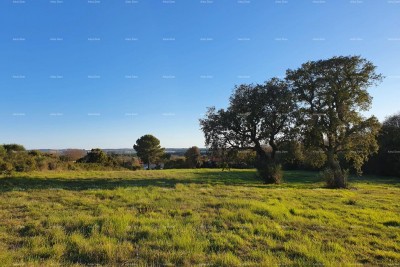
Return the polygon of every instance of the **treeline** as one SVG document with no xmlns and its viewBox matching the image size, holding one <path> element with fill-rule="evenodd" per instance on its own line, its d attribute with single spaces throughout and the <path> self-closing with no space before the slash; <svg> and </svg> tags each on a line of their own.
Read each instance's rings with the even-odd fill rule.
<svg viewBox="0 0 400 267">
<path fill-rule="evenodd" d="M 0 145 L 0 173 L 7 174 L 14 172 L 73 170 L 136 170 L 148 168 L 146 159 L 153 159 L 150 169 L 175 169 L 198 168 L 217 168 L 225 170 L 232 168 L 240 169 L 255 168 L 257 164 L 257 153 L 252 149 L 237 149 L 233 148 L 223 149 L 209 149 L 206 153 L 202 153 L 198 147 L 194 146 L 187 149 L 183 156 L 166 153 L 161 148 L 161 153 L 154 155 L 154 149 L 153 145 L 148 147 L 148 153 L 153 153 L 151 156 L 143 152 L 142 159 L 135 155 L 107 153 L 98 148 L 88 151 L 81 149 L 69 149 L 59 153 L 42 152 L 35 150 L 26 150 L 23 145 L 15 144 Z M 392 176 L 400 177 L 400 113 L 388 117 L 382 124 L 378 139 L 379 150 L 363 165 L 363 171 L 368 174 Z M 320 171 L 327 167 L 325 153 L 321 150 L 309 150 L 301 142 L 289 141 L 280 145 L 280 150 L 276 151 L 276 162 L 287 170 L 307 170 Z M 339 154 L 338 159 L 341 165 L 352 173 L 357 173 L 346 160 L 344 154 Z M 271 146 L 265 145 L 263 149 L 269 156 L 272 151 Z M 150 135 L 145 135 L 159 143 L 157 138 Z M 140 149 L 137 145 L 136 149 Z"/>
<path fill-rule="evenodd" d="M 26 150 L 23 145 L 17 144 L 5 144 L 0 146 L 0 173 L 7 174 L 14 172 L 46 171 L 65 170 L 118 170 L 125 169 L 136 170 L 142 168 L 138 158 L 133 156 L 113 154 L 107 154 L 100 149 L 96 148 L 88 152 L 84 150 L 76 149 L 69 149 L 60 154 L 58 153 L 46 153 L 36 150 Z"/>
<path fill-rule="evenodd" d="M 380 175 L 395 176 L 400 177 L 400 113 L 398 113 L 389 117 L 385 119 L 377 139 L 378 139 L 379 148 L 378 152 L 371 157 L 364 166 L 363 170 L 367 173 Z"/>
</svg>

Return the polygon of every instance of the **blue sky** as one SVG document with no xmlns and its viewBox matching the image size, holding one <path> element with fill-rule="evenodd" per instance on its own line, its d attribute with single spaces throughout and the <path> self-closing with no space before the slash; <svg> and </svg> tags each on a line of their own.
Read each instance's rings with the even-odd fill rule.
<svg viewBox="0 0 400 267">
<path fill-rule="evenodd" d="M 274 76 L 283 76 L 286 69 L 299 67 L 305 61 L 326 58 L 337 55 L 360 55 L 374 62 L 386 77 L 383 83 L 369 91 L 374 99 L 370 113 L 382 120 L 387 116 L 400 111 L 400 2 L 396 0 L 314 0 L 208 0 L 145 0 L 1 0 L 0 9 L 0 143 L 20 143 L 29 148 L 115 148 L 132 147 L 137 138 L 146 133 L 154 134 L 165 147 L 205 146 L 198 121 L 208 106 L 225 107 L 235 84 L 262 82 Z"/>
</svg>

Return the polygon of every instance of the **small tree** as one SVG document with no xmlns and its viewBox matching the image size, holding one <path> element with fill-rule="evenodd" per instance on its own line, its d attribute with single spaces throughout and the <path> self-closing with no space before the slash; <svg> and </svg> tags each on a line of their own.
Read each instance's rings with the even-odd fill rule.
<svg viewBox="0 0 400 267">
<path fill-rule="evenodd" d="M 24 146 L 23 145 L 15 144 L 4 144 L 3 147 L 7 152 L 17 152 L 24 151 L 26 150 Z"/>
<path fill-rule="evenodd" d="M 87 153 L 88 154 L 84 157 L 78 160 L 79 163 L 96 163 L 103 164 L 109 161 L 109 158 L 105 152 L 99 148 L 94 148 L 96 149 L 91 149 L 91 151 Z"/>
<path fill-rule="evenodd" d="M 200 163 L 201 156 L 200 149 L 196 146 L 194 146 L 190 148 L 185 152 L 186 162 L 188 167 L 191 168 L 196 168 Z"/>
<path fill-rule="evenodd" d="M 13 166 L 12 164 L 8 162 L 3 162 L 1 159 L 0 162 L 0 174 L 10 175 L 13 170 Z"/>
<path fill-rule="evenodd" d="M 136 150 L 137 155 L 144 163 L 148 165 L 148 169 L 150 169 L 150 165 L 152 162 L 156 162 L 158 160 L 162 157 L 164 153 L 164 149 L 160 145 L 160 140 L 153 136 L 154 135 L 147 134 L 137 139 L 136 144 L 132 147 Z"/>
<path fill-rule="evenodd" d="M 287 79 L 300 105 L 300 115 L 297 120 L 306 147 L 317 147 L 323 150 L 327 158 L 327 164 L 330 181 L 329 186 L 337 188 L 346 187 L 346 172 L 341 168 L 338 158 L 339 153 L 343 154 L 348 162 L 360 173 L 363 164 L 371 154 L 378 150 L 378 145 L 376 139 L 380 126 L 378 120 L 373 116 L 365 119 L 360 112 L 369 110 L 372 99 L 366 90 L 371 86 L 375 85 L 382 80 L 382 76 L 375 72 L 376 67 L 370 62 L 358 56 L 334 57 L 330 59 L 308 62 L 302 65 L 298 70 L 287 70 Z"/>
</svg>

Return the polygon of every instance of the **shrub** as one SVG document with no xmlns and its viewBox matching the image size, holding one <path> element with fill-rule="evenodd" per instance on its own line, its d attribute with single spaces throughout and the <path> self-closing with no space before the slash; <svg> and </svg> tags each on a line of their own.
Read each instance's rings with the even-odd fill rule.
<svg viewBox="0 0 400 267">
<path fill-rule="evenodd" d="M 88 154 L 84 157 L 78 160 L 77 162 L 82 163 L 105 163 L 109 161 L 109 158 L 105 152 L 98 148 L 94 149 L 91 149 L 91 151 L 87 153 Z"/>
<path fill-rule="evenodd" d="M 58 166 L 57 163 L 52 161 L 53 162 L 49 162 L 48 165 L 48 169 L 51 170 L 56 170 Z"/>
<path fill-rule="evenodd" d="M 187 168 L 187 165 L 185 157 L 174 157 L 169 160 L 165 162 L 164 167 L 164 169 L 180 169 Z"/>
<path fill-rule="evenodd" d="M 38 159 L 36 165 L 38 170 L 42 171 L 47 170 L 48 170 L 48 163 L 45 158 L 40 158 L 42 159 Z"/>
<path fill-rule="evenodd" d="M 12 152 L 15 151 L 13 152 L 25 151 L 25 150 L 24 146 L 17 144 L 4 144 L 3 146 L 6 151 L 8 152 Z"/>
<path fill-rule="evenodd" d="M 4 174 L 7 174 L 13 171 L 13 169 L 14 169 L 12 164 L 8 162 L 0 162 L 0 172 Z"/>
<path fill-rule="evenodd" d="M 28 155 L 35 157 L 39 157 L 43 154 L 39 151 L 37 150 L 32 150 L 28 152 Z"/>
</svg>

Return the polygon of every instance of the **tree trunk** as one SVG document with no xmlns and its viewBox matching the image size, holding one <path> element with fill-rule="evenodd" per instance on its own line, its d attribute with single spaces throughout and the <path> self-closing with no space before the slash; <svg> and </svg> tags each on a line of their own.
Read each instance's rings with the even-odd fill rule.
<svg viewBox="0 0 400 267">
<path fill-rule="evenodd" d="M 269 145 L 270 145 L 272 149 L 271 154 L 271 158 L 274 163 L 275 159 L 276 152 L 278 148 L 274 141 L 274 137 L 273 136 L 270 138 Z"/>
<path fill-rule="evenodd" d="M 327 153 L 327 163 L 328 167 L 332 172 L 333 176 L 332 179 L 328 180 L 327 182 L 329 187 L 336 188 L 345 188 L 347 187 L 347 183 L 345 174 L 341 168 L 339 162 L 336 158 L 334 151 L 330 150 Z"/>
<path fill-rule="evenodd" d="M 276 183 L 280 183 L 282 178 L 282 173 L 280 167 L 281 166 L 277 166 L 272 158 L 268 156 L 268 154 L 264 151 L 260 145 L 256 145 L 255 150 L 257 154 L 258 158 L 257 160 L 256 167 L 258 171 L 258 173 L 264 181 L 265 183 L 269 184 Z"/>
<path fill-rule="evenodd" d="M 259 163 L 266 163 L 268 160 L 268 156 L 266 152 L 264 151 L 260 145 L 257 145 L 255 148 L 256 153 L 258 158 Z"/>
</svg>

